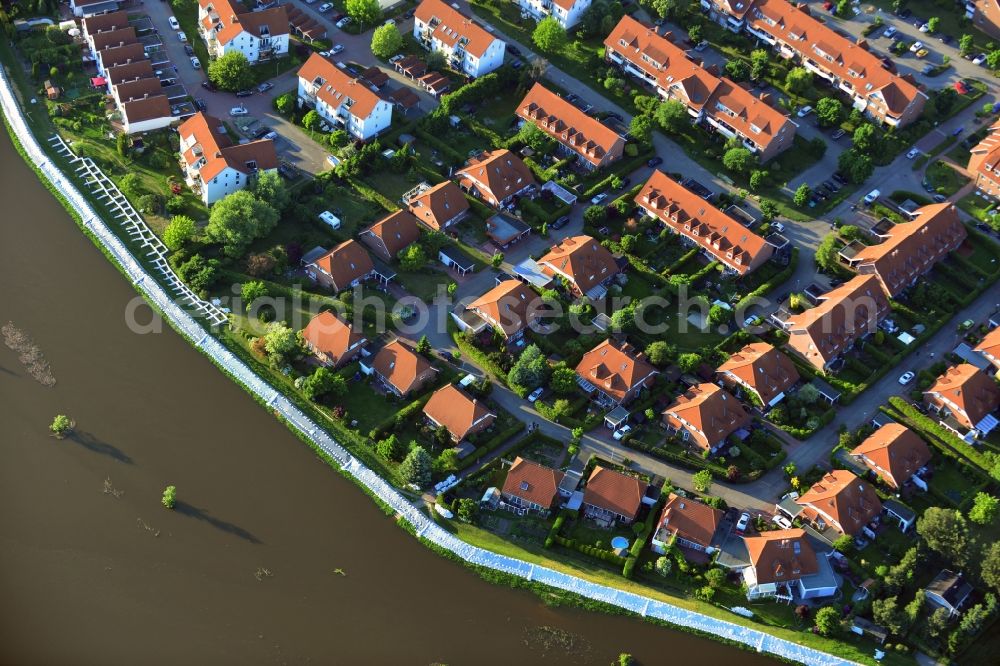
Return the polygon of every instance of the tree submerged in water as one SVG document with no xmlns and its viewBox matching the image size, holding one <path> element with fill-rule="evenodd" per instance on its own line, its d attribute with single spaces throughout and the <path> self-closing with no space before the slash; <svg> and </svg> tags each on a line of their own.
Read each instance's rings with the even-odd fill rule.
<svg viewBox="0 0 1000 666">
<path fill-rule="evenodd" d="M 176 487 L 172 485 L 166 487 L 163 493 L 162 500 L 161 500 L 164 507 L 171 509 L 175 508 L 176 498 Z"/>
<path fill-rule="evenodd" d="M 60 414 L 55 416 L 52 423 L 49 428 L 53 435 L 58 439 L 62 439 L 70 433 L 72 432 L 75 427 L 75 423 L 72 419 L 65 415 Z"/>
</svg>

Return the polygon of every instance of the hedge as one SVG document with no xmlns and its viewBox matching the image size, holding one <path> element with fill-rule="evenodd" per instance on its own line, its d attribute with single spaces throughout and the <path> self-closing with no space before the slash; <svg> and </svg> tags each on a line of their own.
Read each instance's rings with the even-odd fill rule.
<svg viewBox="0 0 1000 666">
<path fill-rule="evenodd" d="M 556 539 L 560 534 L 563 525 L 568 515 L 577 513 L 564 508 L 562 509 L 552 525 L 543 546 L 547 549 L 551 548 Z"/>
<path fill-rule="evenodd" d="M 910 426 L 919 431 L 934 436 L 925 438 L 930 440 L 951 457 L 964 458 L 977 466 L 984 472 L 989 473 L 993 466 L 992 461 L 974 447 L 966 443 L 951 431 L 940 425 L 898 396 L 891 396 L 889 400 L 890 405 L 903 416 Z M 889 412 L 883 406 L 883 411 Z"/>
<path fill-rule="evenodd" d="M 610 563 L 618 567 L 624 568 L 626 562 L 626 558 L 618 556 L 612 551 L 585 544 L 579 544 L 576 539 L 569 539 L 558 535 L 554 537 L 555 543 L 565 547 Z"/>
<path fill-rule="evenodd" d="M 579 196 L 583 199 L 589 199 L 608 187 L 615 177 L 623 177 L 618 175 L 618 173 L 627 175 L 640 168 L 654 155 L 655 150 L 651 147 L 646 150 L 639 153 L 636 157 L 626 161 L 622 161 L 613 166 L 615 172 L 602 179 L 586 190 Z"/>
<path fill-rule="evenodd" d="M 684 254 L 663 271 L 663 275 L 668 276 L 679 270 L 681 268 L 688 262 L 698 255 L 701 250 L 701 247 L 694 247 Z"/>
<path fill-rule="evenodd" d="M 395 429 L 398 424 L 408 418 L 417 411 L 422 410 L 432 395 L 428 394 L 407 405 L 372 428 L 369 433 L 369 438 L 374 442 L 384 438 L 389 432 Z"/>
<path fill-rule="evenodd" d="M 455 331 L 452 334 L 453 341 L 462 353 L 467 355 L 474 360 L 477 365 L 494 375 L 498 379 L 505 385 L 507 385 L 507 373 L 489 359 L 486 353 L 476 347 L 466 339 L 462 333 Z"/>
<path fill-rule="evenodd" d="M 450 145 L 434 136 L 428 132 L 417 127 L 414 132 L 417 137 L 432 147 L 436 149 L 448 157 L 452 161 L 459 164 L 464 163 L 467 157 L 458 152 Z"/>
<path fill-rule="evenodd" d="M 463 470 L 470 466 L 487 454 L 491 452 L 516 435 L 524 430 L 525 426 L 523 423 L 519 423 L 497 433 L 483 444 L 479 446 L 471 453 L 460 461 L 458 465 L 458 470 Z"/>
<path fill-rule="evenodd" d="M 356 178 L 351 178 L 347 181 L 354 189 L 366 199 L 383 207 L 387 212 L 394 212 L 400 210 L 399 205 L 367 185 Z"/>
<path fill-rule="evenodd" d="M 686 468 L 700 470 L 705 469 L 711 472 L 718 479 L 728 481 L 726 468 L 717 463 L 701 458 L 694 458 L 663 448 L 647 444 L 641 440 L 627 436 L 621 441 L 626 447 L 643 452 L 663 460 L 676 463 Z M 749 474 L 741 477 L 736 482 L 747 482 L 756 480 L 763 474 L 763 470 L 754 470 Z"/>
<path fill-rule="evenodd" d="M 738 311 L 744 310 L 756 299 L 764 296 L 791 278 L 797 268 L 799 248 L 793 248 L 790 261 L 787 267 L 779 273 L 750 293 L 738 301 L 734 309 Z"/>
</svg>

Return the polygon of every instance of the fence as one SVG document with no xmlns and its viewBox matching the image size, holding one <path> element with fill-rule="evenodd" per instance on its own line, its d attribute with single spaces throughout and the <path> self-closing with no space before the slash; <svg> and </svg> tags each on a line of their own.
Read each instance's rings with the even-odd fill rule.
<svg viewBox="0 0 1000 666">
<path fill-rule="evenodd" d="M 95 212 L 86 199 L 47 157 L 31 133 L 17 104 L 6 73 L 0 69 L 0 107 L 31 160 L 81 217 L 84 224 L 114 259 L 136 287 L 185 336 L 242 384 L 309 438 L 344 469 L 410 523 L 419 536 L 455 554 L 470 563 L 564 590 L 636 613 L 716 636 L 797 662 L 822 666 L 853 663 L 841 658 L 779 638 L 758 630 L 708 616 L 640 595 L 584 580 L 577 577 L 486 550 L 464 542 L 439 526 L 379 476 L 359 462 L 277 390 L 262 379 L 213 337 L 146 272 L 121 241 Z"/>
</svg>

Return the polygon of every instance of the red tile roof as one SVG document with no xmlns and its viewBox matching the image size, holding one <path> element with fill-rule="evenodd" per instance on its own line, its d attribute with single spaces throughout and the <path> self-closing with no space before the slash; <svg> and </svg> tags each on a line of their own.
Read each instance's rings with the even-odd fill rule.
<svg viewBox="0 0 1000 666">
<path fill-rule="evenodd" d="M 361 233 L 362 241 L 385 259 L 390 260 L 396 258 L 400 252 L 419 239 L 420 234 L 416 217 L 407 211 L 397 211 L 386 216 Z"/>
<path fill-rule="evenodd" d="M 631 391 L 644 384 L 656 371 L 646 359 L 644 354 L 633 349 L 630 345 L 610 339 L 606 339 L 584 355 L 576 368 L 577 375 L 608 395 L 619 401 L 624 400 Z"/>
<path fill-rule="evenodd" d="M 253 170 L 247 166 L 247 162 L 255 162 L 258 170 L 277 169 L 278 159 L 273 140 L 263 139 L 234 145 L 229 137 L 221 131 L 222 122 L 215 117 L 199 112 L 180 125 L 178 129 L 182 144 L 187 145 L 192 139 L 195 143 L 183 151 L 182 155 L 187 165 L 193 168 L 201 160 L 206 161 L 199 171 L 202 181 L 208 181 L 218 175 L 228 167 L 249 175 Z"/>
<path fill-rule="evenodd" d="M 823 295 L 818 305 L 788 318 L 784 324 L 789 333 L 788 346 L 816 368 L 824 371 L 825 365 L 845 351 L 860 337 L 875 330 L 876 325 L 889 311 L 888 301 L 875 275 L 858 275 L 842 285 Z"/>
<path fill-rule="evenodd" d="M 106 78 L 111 85 L 117 85 L 125 81 L 150 77 L 154 77 L 154 71 L 151 62 L 146 59 L 133 62 L 109 67 L 106 67 Z"/>
<path fill-rule="evenodd" d="M 865 247 L 850 260 L 855 265 L 860 273 L 873 273 L 877 276 L 885 292 L 892 297 L 911 285 L 916 278 L 960 246 L 967 236 L 967 232 L 958 215 L 957 209 L 953 203 L 946 202 L 922 207 L 916 211 L 916 220 L 897 224 L 889 230 L 887 239 L 878 244 Z"/>
<path fill-rule="evenodd" d="M 257 39 L 261 36 L 260 29 L 265 26 L 272 37 L 289 33 L 289 20 L 285 7 L 281 6 L 256 11 L 250 11 L 240 3 L 227 0 L 199 0 L 199 7 L 210 14 L 202 20 L 202 29 L 215 33 L 216 38 L 220 44 L 226 45 L 245 31 Z"/>
<path fill-rule="evenodd" d="M 889 485 L 898 490 L 914 473 L 930 461 L 931 453 L 925 441 L 910 429 L 897 423 L 888 423 L 883 425 L 851 451 L 852 455 L 861 457 L 864 462 Z"/>
<path fill-rule="evenodd" d="M 433 186 L 421 192 L 407 201 L 410 212 L 423 224 L 434 230 L 440 230 L 445 227 L 455 218 L 466 213 L 470 207 L 469 203 L 464 194 L 455 183 L 449 180 Z"/>
<path fill-rule="evenodd" d="M 86 33 L 91 36 L 101 32 L 126 28 L 129 26 L 128 16 L 127 12 L 122 10 L 113 12 L 85 17 L 82 21 Z"/>
<path fill-rule="evenodd" d="M 613 130 L 587 114 L 536 82 L 517 108 L 517 116 L 533 124 L 595 166 L 599 166 L 605 162 L 619 158 L 623 152 L 625 140 Z"/>
<path fill-rule="evenodd" d="M 518 456 L 514 461 L 508 473 L 502 489 L 502 494 L 514 496 L 533 504 L 549 509 L 553 507 L 558 496 L 558 487 L 565 475 L 563 472 L 546 467 L 533 461 L 524 459 Z"/>
<path fill-rule="evenodd" d="M 400 393 L 405 395 L 419 384 L 435 368 L 421 355 L 416 353 L 407 345 L 399 340 L 395 340 L 384 347 L 375 355 L 371 363 L 371 367 Z"/>
<path fill-rule="evenodd" d="M 716 370 L 722 376 L 729 373 L 736 377 L 744 386 L 748 386 L 756 392 L 764 405 L 769 405 L 771 401 L 780 394 L 790 389 L 800 378 L 793 362 L 783 353 L 769 344 L 761 342 L 748 344 L 734 354 Z"/>
<path fill-rule="evenodd" d="M 353 102 L 348 112 L 358 118 L 365 119 L 369 117 L 382 98 L 357 78 L 353 78 L 339 68 L 332 61 L 314 52 L 298 71 L 297 76 L 315 87 L 315 96 L 336 110 L 348 99 Z"/>
<path fill-rule="evenodd" d="M 584 503 L 635 520 L 648 486 L 644 481 L 598 465 L 593 470 L 588 480 L 584 493 Z"/>
<path fill-rule="evenodd" d="M 769 259 L 773 253 L 773 247 L 762 238 L 719 209 L 662 172 L 655 170 L 635 199 L 636 203 L 671 230 L 692 240 L 731 270 L 743 275 L 757 268 Z"/>
<path fill-rule="evenodd" d="M 542 304 L 540 296 L 528 286 L 517 280 L 505 280 L 468 305 L 467 309 L 476 312 L 493 326 L 501 330 L 505 336 L 510 337 L 515 335 L 526 328 Z"/>
<path fill-rule="evenodd" d="M 336 365 L 351 352 L 357 349 L 357 345 L 366 339 L 362 334 L 354 331 L 350 324 L 344 322 L 332 312 L 326 311 L 318 314 L 312 318 L 302 332 L 303 339 L 315 350 L 324 354 Z"/>
<path fill-rule="evenodd" d="M 585 294 L 598 285 L 620 272 L 618 265 L 611 253 L 592 237 L 583 235 L 565 238 L 537 261 L 543 268 L 543 272 L 553 277 L 557 276 L 564 277 L 574 284 L 581 294 Z"/>
<path fill-rule="evenodd" d="M 122 113 L 128 124 L 132 124 L 160 118 L 173 118 L 170 104 L 166 96 L 163 94 L 127 102 L 122 105 Z"/>
<path fill-rule="evenodd" d="M 1000 326 L 989 332 L 975 348 L 979 352 L 989 360 L 995 366 L 1000 370 Z"/>
<path fill-rule="evenodd" d="M 105 48 L 96 52 L 104 69 L 146 59 L 144 47 L 141 43 L 132 43 L 121 46 L 114 46 Z"/>
<path fill-rule="evenodd" d="M 924 395 L 926 401 L 948 408 L 959 422 L 970 428 L 976 427 L 984 417 L 993 412 L 1000 406 L 1000 388 L 996 381 L 973 365 L 965 363 L 947 369 Z"/>
<path fill-rule="evenodd" d="M 819 569 L 815 552 L 805 536 L 805 531 L 800 529 L 766 531 L 758 536 L 743 538 L 754 570 L 757 584 L 768 584 L 794 580 L 818 573 Z"/>
<path fill-rule="evenodd" d="M 94 51 L 100 51 L 106 48 L 126 45 L 138 43 L 134 27 L 127 27 L 114 30 L 104 31 L 91 35 Z"/>
<path fill-rule="evenodd" d="M 845 534 L 853 536 L 858 534 L 866 524 L 880 513 L 882 505 L 873 487 L 849 471 L 837 469 L 828 473 L 797 499 L 796 503 L 806 508 L 805 515 L 815 521 L 818 513 L 825 523 L 836 522 L 832 526 Z"/>
<path fill-rule="evenodd" d="M 162 96 L 163 87 L 158 78 L 151 77 L 124 82 L 114 86 L 116 94 L 122 102 L 141 99 L 150 96 Z"/>
<path fill-rule="evenodd" d="M 912 81 L 891 72 L 885 68 L 879 56 L 853 41 L 842 36 L 809 14 L 808 8 L 798 7 L 784 0 L 754 0 L 754 10 L 747 15 L 748 24 L 756 30 L 770 35 L 841 80 L 853 86 L 855 92 L 866 98 L 877 96 L 884 100 L 884 105 L 892 115 L 899 116 L 923 94 Z"/>
<path fill-rule="evenodd" d="M 968 170 L 991 181 L 995 184 L 1000 185 L 1000 121 L 996 121 L 989 129 L 989 133 L 971 150 L 968 166 Z"/>
<path fill-rule="evenodd" d="M 484 28 L 449 5 L 439 0 L 423 0 L 415 10 L 415 19 L 431 27 L 433 38 L 453 48 L 460 40 L 467 40 L 464 47 L 468 53 L 478 58 L 482 57 L 496 38 L 488 32 Z"/>
<path fill-rule="evenodd" d="M 423 409 L 423 413 L 435 423 L 446 428 L 455 442 L 461 442 L 474 428 L 478 431 L 485 428 L 494 421 L 496 417 L 483 402 L 471 397 L 453 384 L 449 384 L 435 391 Z"/>
<path fill-rule="evenodd" d="M 371 274 L 374 269 L 373 263 L 369 255 L 361 245 L 352 239 L 341 243 L 325 254 L 318 258 L 313 262 L 330 276 L 337 290 L 347 289 L 355 280 L 360 280 Z"/>
<path fill-rule="evenodd" d="M 713 537 L 723 516 L 723 512 L 695 500 L 670 493 L 659 520 L 657 531 L 667 535 L 675 535 L 679 538 L 699 545 L 704 548 L 711 546 Z M 660 538 L 658 533 L 659 540 L 666 542 L 667 538 Z"/>
<path fill-rule="evenodd" d="M 716 447 L 735 431 L 749 424 L 751 417 L 737 399 L 716 385 L 709 383 L 702 383 L 691 387 L 662 412 L 668 425 L 678 431 L 683 430 L 687 431 L 694 443 L 704 450 L 709 450 Z"/>
<path fill-rule="evenodd" d="M 455 176 L 461 186 L 468 191 L 477 190 L 482 198 L 501 202 L 511 196 L 515 195 L 536 182 L 532 172 L 518 156 L 506 149 L 501 149 L 483 153 L 468 160 L 465 167 L 456 172 Z"/>
</svg>

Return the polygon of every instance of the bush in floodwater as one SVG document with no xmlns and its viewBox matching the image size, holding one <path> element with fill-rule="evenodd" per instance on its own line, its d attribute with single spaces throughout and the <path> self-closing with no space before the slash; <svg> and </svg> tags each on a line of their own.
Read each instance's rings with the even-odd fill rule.
<svg viewBox="0 0 1000 666">
<path fill-rule="evenodd" d="M 50 426 L 50 430 L 54 436 L 61 439 L 71 432 L 75 428 L 75 423 L 68 416 L 60 414 L 54 417 L 52 424 Z"/>
<path fill-rule="evenodd" d="M 172 485 L 166 487 L 163 493 L 162 500 L 161 499 L 163 506 L 169 509 L 173 509 L 176 502 L 176 487 Z"/>
</svg>

